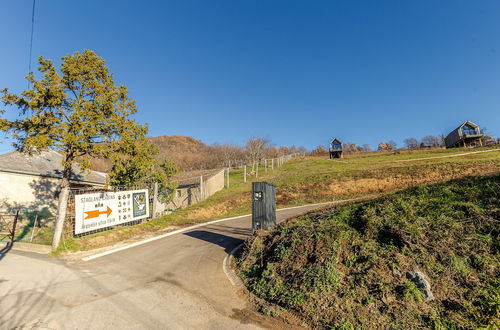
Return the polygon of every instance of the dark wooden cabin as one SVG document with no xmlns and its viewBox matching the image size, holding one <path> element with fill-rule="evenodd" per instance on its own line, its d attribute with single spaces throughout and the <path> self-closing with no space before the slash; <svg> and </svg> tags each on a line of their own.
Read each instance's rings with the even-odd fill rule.
<svg viewBox="0 0 500 330">
<path fill-rule="evenodd" d="M 479 126 L 469 121 L 466 121 L 446 136 L 445 141 L 446 148 L 467 147 L 482 146 L 482 141 L 483 135 Z"/>
<path fill-rule="evenodd" d="M 329 153 L 330 159 L 337 158 L 343 158 L 343 142 L 336 138 L 335 138 L 330 142 L 329 147 Z"/>
</svg>

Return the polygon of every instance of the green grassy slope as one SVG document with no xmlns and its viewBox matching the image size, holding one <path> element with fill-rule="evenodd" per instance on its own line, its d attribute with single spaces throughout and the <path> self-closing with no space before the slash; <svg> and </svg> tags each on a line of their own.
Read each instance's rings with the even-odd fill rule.
<svg viewBox="0 0 500 330">
<path fill-rule="evenodd" d="M 286 310 L 316 327 L 347 328 L 472 328 L 483 327 L 498 328 L 500 312 L 500 240 L 500 175 L 484 177 L 470 177 L 449 182 L 411 188 L 367 202 L 323 210 L 281 224 L 269 232 L 263 232 L 249 241 L 237 264 L 240 273 L 249 290 L 269 304 L 264 304 L 264 310 L 279 313 Z M 426 301 L 422 291 L 407 276 L 408 271 L 419 270 L 428 277 L 435 300 Z"/>
<path fill-rule="evenodd" d="M 252 181 L 268 181 L 277 184 L 277 207 L 283 207 L 322 202 L 389 192 L 424 183 L 445 181 L 467 175 L 482 175 L 500 172 L 500 145 L 498 151 L 448 158 L 436 158 L 407 162 L 400 161 L 410 159 L 432 157 L 485 150 L 487 148 L 467 149 L 439 149 L 404 151 L 397 155 L 386 152 L 362 153 L 347 156 L 341 160 L 348 163 L 331 161 L 326 157 L 304 157 L 293 159 L 282 166 L 266 172 L 262 165 L 259 169 L 259 177 L 248 177 L 247 183 L 243 183 L 243 169 L 233 169 L 230 173 L 230 188 L 220 191 L 203 202 L 142 224 L 133 226 L 118 227 L 112 230 L 75 239 L 68 235 L 63 241 L 60 250 L 87 250 L 113 244 L 127 239 L 131 239 L 159 231 L 168 226 L 175 225 L 186 225 L 221 218 L 251 213 L 251 201 L 250 194 Z"/>
</svg>

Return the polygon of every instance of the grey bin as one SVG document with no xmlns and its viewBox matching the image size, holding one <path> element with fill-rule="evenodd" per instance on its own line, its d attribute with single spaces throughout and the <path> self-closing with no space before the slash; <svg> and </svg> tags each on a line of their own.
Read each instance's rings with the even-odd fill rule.
<svg viewBox="0 0 500 330">
<path fill-rule="evenodd" d="M 275 185 L 267 182 L 252 182 L 252 225 L 253 233 L 258 230 L 263 229 L 267 230 L 276 224 L 276 208 Z"/>
</svg>

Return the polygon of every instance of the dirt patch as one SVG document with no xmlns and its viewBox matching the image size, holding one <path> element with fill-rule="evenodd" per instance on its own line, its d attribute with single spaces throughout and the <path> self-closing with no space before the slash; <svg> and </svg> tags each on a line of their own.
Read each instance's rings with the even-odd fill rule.
<svg viewBox="0 0 500 330">
<path fill-rule="evenodd" d="M 217 217 L 225 215 L 234 210 L 240 207 L 245 203 L 248 203 L 248 194 L 237 194 L 239 195 L 234 195 L 229 199 L 218 203 L 193 210 L 188 214 L 187 219 L 190 220 L 194 220 Z"/>
<path fill-rule="evenodd" d="M 293 201 L 298 199 L 323 200 L 327 198 L 343 197 L 394 191 L 422 184 L 441 182 L 472 175 L 485 175 L 497 173 L 499 170 L 495 164 L 455 164 L 452 166 L 431 166 L 409 168 L 405 167 L 399 167 L 381 170 L 365 171 L 348 176 L 335 179 L 329 179 L 321 182 L 309 183 L 285 187 L 279 190 L 277 194 L 278 203 L 284 205 L 293 203 Z"/>
</svg>

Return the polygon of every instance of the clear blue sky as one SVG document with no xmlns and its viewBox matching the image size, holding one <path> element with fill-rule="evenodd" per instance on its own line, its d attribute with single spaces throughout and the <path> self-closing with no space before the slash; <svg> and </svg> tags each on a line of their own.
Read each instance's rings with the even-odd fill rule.
<svg viewBox="0 0 500 330">
<path fill-rule="evenodd" d="M 310 148 L 327 143 L 333 136 L 360 144 L 369 143 L 375 147 L 378 142 L 393 139 L 401 146 L 405 137 L 445 134 L 467 119 L 485 126 L 495 136 L 500 136 L 500 1 L 400 1 L 275 1 L 271 0 L 253 1 L 89 1 L 37 0 L 33 55 L 55 59 L 78 50 L 91 49 L 106 60 L 118 83 L 126 85 L 139 106 L 138 121 L 150 123 L 150 135 L 186 135 L 201 139 L 204 143 L 229 142 L 242 144 L 250 136 L 266 136 L 279 145 L 303 145 Z M 32 0 L 0 1 L 0 88 L 7 87 L 18 92 L 27 85 L 23 77 L 27 74 Z M 7 142 L 0 145 L 1 152 L 11 149 Z"/>
</svg>

